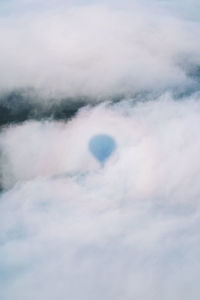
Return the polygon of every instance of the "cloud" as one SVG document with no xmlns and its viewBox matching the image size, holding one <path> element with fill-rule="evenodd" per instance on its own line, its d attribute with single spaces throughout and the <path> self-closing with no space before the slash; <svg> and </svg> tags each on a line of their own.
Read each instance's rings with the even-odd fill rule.
<svg viewBox="0 0 200 300">
<path fill-rule="evenodd" d="M 40 1 L 36 2 L 21 0 L 6 4 L 0 18 L 0 65 L 1 69 L 0 88 L 0 117 L 2 125 L 0 135 L 0 299 L 5 300 L 51 300 L 104 299 L 195 300 L 199 298 L 199 220 L 200 212 L 199 157 L 200 149 L 199 130 L 200 126 L 199 75 L 199 23 L 192 13 L 187 12 L 187 3 L 153 1 L 108 1 L 100 3 L 95 1 L 78 1 L 75 6 L 71 1 Z M 103 168 L 89 150 L 89 141 L 95 134 L 106 134 L 114 137 L 117 147 Z"/>
<path fill-rule="evenodd" d="M 199 64 L 199 49 L 200 45 L 198 31 L 198 27 L 195 23 L 173 17 L 169 13 L 153 9 L 149 4 L 148 8 L 143 5 L 133 4 L 129 10 L 116 8 L 111 4 L 107 5 L 92 4 L 88 5 L 67 6 L 63 9 L 48 10 L 34 11 L 34 13 L 26 12 L 1 18 L 0 43 L 1 43 L 0 58 L 1 71 L 3 75 L 0 81 L 1 90 L 11 91 L 15 89 L 34 88 L 42 95 L 48 95 L 48 98 L 71 98 L 84 97 L 93 99 L 93 101 L 121 96 L 127 96 L 146 91 L 162 91 L 168 89 L 177 89 L 181 90 L 194 85 L 194 80 L 187 75 L 192 67 Z"/>
<path fill-rule="evenodd" d="M 30 121 L 20 125 L 5 128 L 0 137 L 0 146 L 3 154 L 2 171 L 2 184 L 11 189 L 1 195 L 0 239 L 1 243 L 1 294 L 3 299 L 12 299 L 16 294 L 18 299 L 63 299 L 67 297 L 78 300 L 82 294 L 84 299 L 122 299 L 129 299 L 133 297 L 159 299 L 161 294 L 164 299 L 188 299 L 189 293 L 185 286 L 184 281 L 192 288 L 194 297 L 198 294 L 198 281 L 199 267 L 198 260 L 199 238 L 198 230 L 199 224 L 199 158 L 200 145 L 198 136 L 200 104 L 196 98 L 175 102 L 168 94 L 155 101 L 131 105 L 129 101 L 122 102 L 113 106 L 108 104 L 82 110 L 75 118 L 66 123 L 54 122 L 34 122 Z M 99 132 L 105 132 L 112 135 L 116 140 L 118 148 L 103 170 L 88 151 L 88 142 L 91 136 Z"/>
</svg>

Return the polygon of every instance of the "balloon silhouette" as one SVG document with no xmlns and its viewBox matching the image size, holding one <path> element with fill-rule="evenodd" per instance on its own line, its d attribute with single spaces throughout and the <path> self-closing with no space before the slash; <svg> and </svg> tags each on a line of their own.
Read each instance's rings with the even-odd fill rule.
<svg viewBox="0 0 200 300">
<path fill-rule="evenodd" d="M 94 157 L 95 157 L 103 166 L 105 162 L 110 156 L 115 149 L 116 148 L 116 144 L 114 139 L 108 135 L 104 134 L 100 134 L 92 137 L 89 142 L 89 148 Z"/>
</svg>

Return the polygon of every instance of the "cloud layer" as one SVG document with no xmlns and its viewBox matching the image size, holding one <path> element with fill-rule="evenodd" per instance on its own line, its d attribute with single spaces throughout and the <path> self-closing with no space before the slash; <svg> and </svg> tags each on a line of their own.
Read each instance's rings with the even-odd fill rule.
<svg viewBox="0 0 200 300">
<path fill-rule="evenodd" d="M 190 99 L 177 103 L 167 95 L 156 101 L 133 105 L 129 102 L 122 102 L 117 105 L 101 105 L 95 108 L 85 109 L 68 123 L 50 122 L 30 122 L 5 129 L 0 135 L 0 145 L 2 152 L 2 183 L 5 188 L 12 188 L 1 195 L 0 239 L 1 243 L 1 299 L 54 299 L 59 298 L 82 299 L 131 299 L 136 296 L 142 299 L 187 299 L 192 293 L 192 299 L 198 299 L 198 275 L 200 271 L 198 256 L 200 243 L 198 230 L 200 209 L 199 202 L 199 153 L 200 149 L 199 132 L 200 120 L 199 116 L 200 106 L 198 99 Z M 91 136 L 101 131 L 114 136 L 118 146 L 117 150 L 103 170 L 88 150 L 88 142 Z"/>
<path fill-rule="evenodd" d="M 0 41 L 1 45 L 0 56 L 0 62 L 2 75 L 0 82 L 1 90 L 9 91 L 15 89 L 33 88 L 44 94 L 54 98 L 65 97 L 84 97 L 91 98 L 95 101 L 118 96 L 132 96 L 143 91 L 162 91 L 168 89 L 177 89 L 182 90 L 195 85 L 194 81 L 189 75 L 192 68 L 200 63 L 199 53 L 200 43 L 197 24 L 171 15 L 166 11 L 157 8 L 153 9 L 150 5 L 146 6 L 135 3 L 130 10 L 115 8 L 111 5 L 98 4 L 77 6 L 67 6 L 63 9 L 48 10 L 29 12 L 1 17 Z"/>
<path fill-rule="evenodd" d="M 54 1 L 31 1 L 19 0 L 5 3 L 0 18 L 0 65 L 1 69 L 0 88 L 0 187 L 0 300 L 66 300 L 103 300 L 133 300 L 178 300 L 199 299 L 199 284 L 200 266 L 199 262 L 200 240 L 199 232 L 200 210 L 200 163 L 199 159 L 200 147 L 199 131 L 200 125 L 199 63 L 200 58 L 199 21 L 187 8 L 187 0 L 184 5 L 179 2 L 143 1 L 110 1 L 99 3 L 95 1 L 78 1 L 75 6 L 72 2 Z M 88 146 L 90 139 L 97 134 L 106 134 L 114 137 L 117 147 L 103 168 L 91 153 Z"/>
</svg>

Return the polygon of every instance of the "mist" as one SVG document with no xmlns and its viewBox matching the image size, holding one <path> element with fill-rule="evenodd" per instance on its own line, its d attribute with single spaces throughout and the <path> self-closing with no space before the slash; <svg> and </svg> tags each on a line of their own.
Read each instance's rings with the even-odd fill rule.
<svg viewBox="0 0 200 300">
<path fill-rule="evenodd" d="M 199 296 L 198 280 L 200 273 L 199 255 L 200 247 L 199 222 L 200 212 L 200 141 L 199 137 L 200 119 L 200 95 L 199 91 L 200 49 L 198 3 L 174 1 L 93 1 L 36 1 L 15 0 L 0 3 L 0 189 L 0 299 L 7 300 L 105 299 L 196 300 Z M 103 166 L 89 147 L 91 137 L 105 133 L 115 141 L 116 148 Z"/>
</svg>

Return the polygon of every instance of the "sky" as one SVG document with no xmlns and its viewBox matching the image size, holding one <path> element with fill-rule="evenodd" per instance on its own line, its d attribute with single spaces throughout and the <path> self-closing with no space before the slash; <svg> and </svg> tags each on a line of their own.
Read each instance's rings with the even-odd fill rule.
<svg viewBox="0 0 200 300">
<path fill-rule="evenodd" d="M 91 300 L 133 300 L 178 300 L 199 299 L 199 285 L 200 265 L 199 261 L 200 241 L 199 229 L 200 217 L 200 164 L 199 160 L 200 146 L 199 132 L 200 122 L 200 49 L 198 1 L 120 1 L 62 1 L 0 0 L 0 11 L 0 201 L 0 299 L 5 300 L 76 300 L 80 299 Z M 109 136 L 115 141 L 116 148 L 103 165 L 90 149 L 91 138 L 103 134 Z"/>
</svg>

